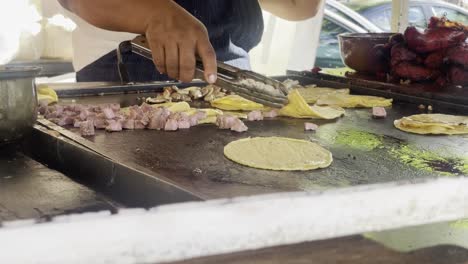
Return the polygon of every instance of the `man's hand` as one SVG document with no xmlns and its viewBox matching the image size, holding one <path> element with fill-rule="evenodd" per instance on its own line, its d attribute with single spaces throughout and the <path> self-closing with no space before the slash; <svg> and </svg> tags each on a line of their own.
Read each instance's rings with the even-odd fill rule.
<svg viewBox="0 0 468 264">
<path fill-rule="evenodd" d="M 203 61 L 206 81 L 212 83 L 216 81 L 217 71 L 216 54 L 209 40 L 208 34 L 204 25 L 174 1 L 170 0 L 141 0 L 137 1 L 119 0 L 58 0 L 63 6 L 93 25 L 107 30 L 129 32 L 139 34 L 145 34 L 148 40 L 157 69 L 162 73 L 167 73 L 171 78 L 187 82 L 193 80 L 195 68 L 195 54 L 199 55 Z"/>
<path fill-rule="evenodd" d="M 214 50 L 210 43 L 207 30 L 203 24 L 176 3 L 171 1 L 167 8 L 164 16 L 157 14 L 148 20 L 145 33 L 152 51 L 154 61 L 159 72 L 168 74 L 172 78 L 185 82 L 189 82 L 193 79 L 195 70 L 195 54 L 199 55 L 203 61 L 205 73 L 205 78 L 208 82 L 212 83 L 216 81 L 217 66 L 216 61 L 216 55 Z"/>
<path fill-rule="evenodd" d="M 263 9 L 277 16 L 287 20 L 295 21 L 304 20 L 315 16 L 318 11 L 320 4 L 322 0 L 258 0 L 262 8 Z"/>
</svg>

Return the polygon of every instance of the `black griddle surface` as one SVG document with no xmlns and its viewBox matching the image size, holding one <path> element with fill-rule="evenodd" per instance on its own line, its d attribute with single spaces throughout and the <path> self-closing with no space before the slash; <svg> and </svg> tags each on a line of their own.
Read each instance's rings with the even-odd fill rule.
<svg viewBox="0 0 468 264">
<path fill-rule="evenodd" d="M 243 133 L 219 130 L 213 125 L 204 125 L 177 132 L 167 132 L 146 130 L 109 133 L 98 131 L 96 136 L 89 139 L 101 149 L 119 159 L 118 162 L 141 169 L 152 174 L 170 181 L 206 199 L 285 191 L 309 191 L 376 183 L 383 183 L 399 181 L 416 181 L 429 178 L 461 176 L 466 172 L 460 168 L 467 165 L 468 136 L 423 136 L 406 133 L 393 128 L 393 121 L 401 117 L 419 113 L 417 106 L 410 104 L 394 104 L 385 120 L 373 119 L 369 109 L 347 109 L 346 117 L 333 121 L 306 120 L 283 118 L 258 122 L 246 122 L 250 131 Z M 223 147 L 230 142 L 239 139 L 260 136 L 281 136 L 314 141 L 324 146 L 333 153 L 334 161 L 329 168 L 305 172 L 278 172 L 249 168 L 232 162 L 223 156 Z M 114 95 L 110 96 L 76 98 L 77 103 L 123 102 L 127 105 L 136 102 L 137 95 Z M 372 149 L 357 147 L 363 142 L 354 142 L 352 136 L 357 134 L 379 139 L 380 144 Z M 415 155 L 424 158 L 430 154 L 444 159 L 429 160 L 422 169 L 419 159 L 412 160 L 405 157 L 409 153 L 399 151 L 402 147 L 406 150 L 416 150 Z M 318 133 L 304 132 L 305 121 L 311 121 L 320 125 Z"/>
</svg>

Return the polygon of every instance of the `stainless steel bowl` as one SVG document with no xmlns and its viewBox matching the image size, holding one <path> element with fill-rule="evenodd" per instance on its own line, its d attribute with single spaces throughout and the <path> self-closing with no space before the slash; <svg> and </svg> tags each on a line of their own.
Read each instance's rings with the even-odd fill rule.
<svg viewBox="0 0 468 264">
<path fill-rule="evenodd" d="M 37 118 L 37 97 L 34 80 L 40 69 L 36 67 L 4 67 L 0 66 L 0 145 L 20 139 L 25 135 L 30 132 Z"/>
</svg>

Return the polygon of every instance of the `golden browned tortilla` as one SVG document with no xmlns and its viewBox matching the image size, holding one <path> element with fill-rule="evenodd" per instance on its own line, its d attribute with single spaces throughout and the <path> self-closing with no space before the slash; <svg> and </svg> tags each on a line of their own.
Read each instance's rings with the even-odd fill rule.
<svg viewBox="0 0 468 264">
<path fill-rule="evenodd" d="M 403 131 L 408 132 L 419 134 L 444 134 L 448 135 L 463 134 L 468 134 L 468 116 L 460 116 L 440 114 L 420 114 L 407 117 L 394 121 L 394 126 Z"/>
<path fill-rule="evenodd" d="M 287 171 L 303 171 L 329 167 L 333 160 L 332 155 L 329 151 L 317 144 L 309 141 L 280 137 L 259 137 L 255 138 L 248 138 L 239 140 L 232 142 L 225 146 L 224 151 L 225 156 L 229 159 L 243 165 L 255 168 L 268 170 Z"/>
<path fill-rule="evenodd" d="M 335 93 L 319 97 L 316 103 L 318 105 L 340 106 L 341 107 L 348 108 L 365 107 L 363 108 L 380 107 L 387 107 L 392 105 L 392 99 L 388 99 L 381 97 L 374 96 L 354 95 L 347 94 L 341 93 Z"/>
<path fill-rule="evenodd" d="M 318 106 L 316 105 L 312 106 L 308 105 L 304 98 L 301 95 L 298 90 L 294 90 L 289 93 L 288 98 L 289 103 L 285 106 L 279 111 L 280 115 L 283 116 L 298 118 L 304 118 L 327 119 L 335 119 L 344 115 L 345 111 L 342 107 L 328 106 Z"/>
<path fill-rule="evenodd" d="M 297 89 L 307 103 L 312 104 L 316 103 L 319 98 L 323 96 L 326 96 L 332 94 L 349 94 L 351 90 L 347 89 L 340 89 L 321 87 L 309 86 L 308 86 L 301 88 L 297 88 Z"/>
</svg>

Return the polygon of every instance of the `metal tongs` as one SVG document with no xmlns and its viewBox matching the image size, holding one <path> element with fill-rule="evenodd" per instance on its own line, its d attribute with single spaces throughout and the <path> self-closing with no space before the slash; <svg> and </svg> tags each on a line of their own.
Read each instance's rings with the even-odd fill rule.
<svg viewBox="0 0 468 264">
<path fill-rule="evenodd" d="M 260 74 L 250 71 L 240 69 L 219 61 L 218 62 L 218 75 L 215 85 L 235 93 L 247 99 L 264 105 L 276 108 L 280 108 L 287 104 L 288 102 L 287 98 L 288 90 L 283 83 Z M 131 41 L 132 52 L 148 59 L 152 60 L 152 54 L 150 49 L 144 36 L 139 36 Z M 195 78 L 204 79 L 204 68 L 201 60 L 197 55 L 196 63 Z"/>
</svg>

